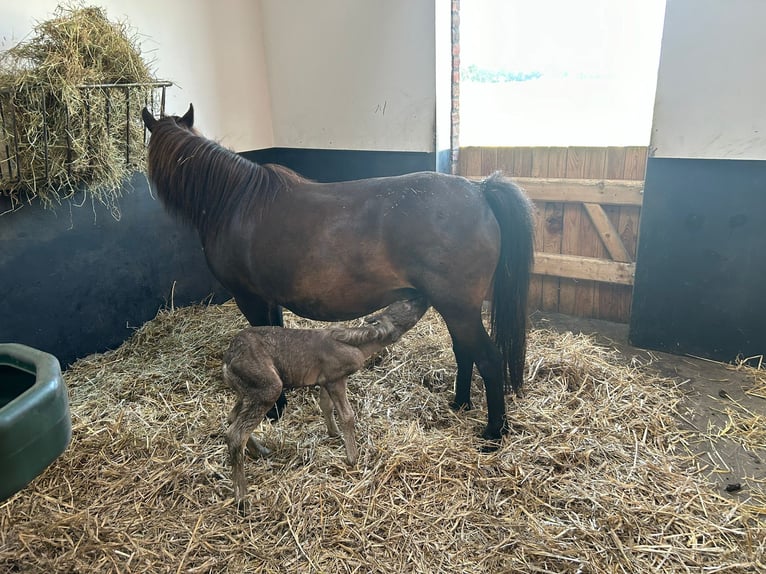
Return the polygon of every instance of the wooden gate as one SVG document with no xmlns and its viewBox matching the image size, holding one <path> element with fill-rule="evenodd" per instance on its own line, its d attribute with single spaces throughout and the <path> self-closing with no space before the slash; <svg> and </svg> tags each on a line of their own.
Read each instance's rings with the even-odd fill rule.
<svg viewBox="0 0 766 574">
<path fill-rule="evenodd" d="M 538 209 L 535 242 L 536 246 L 534 274 L 530 288 L 530 309 L 559 312 L 576 316 L 625 322 L 629 320 L 644 175 L 647 155 L 647 147 L 620 147 L 596 148 L 574 147 L 516 147 L 504 148 L 468 147 L 459 150 L 458 174 L 476 179 L 500 170 L 513 177 L 534 201 Z"/>
</svg>

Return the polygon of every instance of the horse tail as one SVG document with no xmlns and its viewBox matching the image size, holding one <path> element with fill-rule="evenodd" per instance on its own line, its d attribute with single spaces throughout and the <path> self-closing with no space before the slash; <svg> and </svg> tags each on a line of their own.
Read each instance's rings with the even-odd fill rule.
<svg viewBox="0 0 766 574">
<path fill-rule="evenodd" d="M 520 397 L 525 365 L 527 329 L 527 301 L 534 254 L 534 206 L 521 189 L 497 171 L 479 184 L 483 194 L 498 222 L 501 233 L 500 257 L 494 276 L 492 292 L 490 325 L 492 337 L 502 356 L 504 389 L 507 394 L 511 389 Z"/>
</svg>

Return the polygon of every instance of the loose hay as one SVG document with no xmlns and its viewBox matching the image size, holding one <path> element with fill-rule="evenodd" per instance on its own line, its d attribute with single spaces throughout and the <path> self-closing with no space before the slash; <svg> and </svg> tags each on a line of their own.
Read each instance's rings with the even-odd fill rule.
<svg viewBox="0 0 766 574">
<path fill-rule="evenodd" d="M 476 379 L 475 411 L 455 414 L 449 409 L 454 363 L 446 330 L 433 310 L 401 341 L 350 380 L 350 397 L 357 413 L 361 459 L 356 469 L 346 466 L 341 440 L 327 438 L 315 392 L 291 392 L 285 417 L 277 424 L 264 423 L 257 431 L 275 451 L 271 458 L 247 461 L 252 511 L 242 519 L 234 506 L 223 435 L 233 396 L 220 382 L 220 357 L 231 336 L 246 323 L 231 303 L 161 312 L 116 351 L 77 362 L 67 373 L 74 427 L 73 442 L 64 455 L 24 491 L 0 506 L 0 570 L 10 572 L 683 572 L 752 572 L 763 567 L 766 526 L 744 506 L 717 496 L 692 459 L 672 414 L 681 394 L 674 382 L 650 377 L 637 366 L 624 366 L 616 352 L 596 346 L 586 337 L 540 330 L 531 332 L 527 397 L 508 404 L 513 430 L 497 453 L 480 455 L 477 435 L 485 423 L 484 394 Z M 288 314 L 288 324 L 310 325 Z"/>
<path fill-rule="evenodd" d="M 749 388 L 747 388 L 745 392 L 750 395 L 759 398 L 766 399 L 766 365 L 762 365 L 758 368 L 751 367 L 745 365 L 738 367 L 748 373 L 752 382 Z"/>
<path fill-rule="evenodd" d="M 711 452 L 716 454 L 715 444 L 722 440 L 737 444 L 753 459 L 761 461 L 766 457 L 766 418 L 762 412 L 757 412 L 736 400 L 722 390 L 718 395 L 724 405 L 722 409 L 714 411 L 722 415 L 720 424 L 710 421 L 706 430 L 701 434 L 711 447 Z M 727 367 L 745 374 L 746 385 L 743 389 L 744 393 L 756 399 L 766 399 L 766 372 L 762 363 L 755 367 L 743 362 L 738 365 Z M 738 485 L 750 494 L 749 499 L 743 506 L 750 512 L 766 518 L 766 481 L 753 476 L 745 476 L 742 483 Z M 721 466 L 726 470 L 726 463 Z"/>
<path fill-rule="evenodd" d="M 145 162 L 144 129 L 138 112 L 147 102 L 152 106 L 154 78 L 150 67 L 141 54 L 138 35 L 126 22 L 109 20 L 104 9 L 95 6 L 85 7 L 72 4 L 57 7 L 52 19 L 37 24 L 31 36 L 0 55 L 0 192 L 10 197 L 13 208 L 38 196 L 48 208 L 83 188 L 94 199 L 114 209 L 122 187 L 135 171 L 143 171 Z"/>
</svg>

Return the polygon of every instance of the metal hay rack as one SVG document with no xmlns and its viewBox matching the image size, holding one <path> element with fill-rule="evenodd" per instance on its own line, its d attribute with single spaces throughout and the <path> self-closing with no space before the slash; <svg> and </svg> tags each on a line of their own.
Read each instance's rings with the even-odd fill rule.
<svg viewBox="0 0 766 574">
<path fill-rule="evenodd" d="M 38 196 L 45 202 L 57 201 L 84 187 L 97 195 L 98 190 L 119 187 L 128 174 L 144 169 L 146 141 L 147 137 L 139 111 L 146 105 L 155 115 L 164 114 L 167 88 L 173 84 L 164 80 L 149 83 L 99 84 L 80 85 L 64 93 L 54 93 L 42 87 L 21 87 L 0 92 L 0 195 L 10 196 L 15 202 Z"/>
</svg>

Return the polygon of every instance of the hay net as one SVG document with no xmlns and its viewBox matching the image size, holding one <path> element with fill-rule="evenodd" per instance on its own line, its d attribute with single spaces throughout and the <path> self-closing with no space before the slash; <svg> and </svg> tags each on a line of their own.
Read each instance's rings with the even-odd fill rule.
<svg viewBox="0 0 766 574">
<path fill-rule="evenodd" d="M 164 101 L 164 89 L 170 83 L 157 81 L 150 67 L 141 54 L 137 33 L 125 22 L 111 22 L 103 8 L 59 5 L 50 19 L 37 24 L 29 37 L 0 55 L 0 194 L 10 198 L 14 208 L 37 197 L 48 208 L 82 189 L 94 199 L 108 206 L 114 206 L 122 187 L 134 171 L 143 171 L 145 160 L 145 134 L 139 111 L 145 104 L 154 109 Z"/>
</svg>

